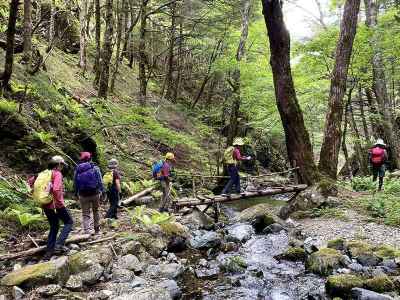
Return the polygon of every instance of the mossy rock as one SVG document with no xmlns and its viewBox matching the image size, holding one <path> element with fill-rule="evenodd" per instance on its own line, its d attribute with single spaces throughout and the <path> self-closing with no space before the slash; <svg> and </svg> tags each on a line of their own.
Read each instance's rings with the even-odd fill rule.
<svg viewBox="0 0 400 300">
<path fill-rule="evenodd" d="M 336 239 L 328 241 L 327 246 L 328 248 L 335 249 L 341 251 L 345 250 L 346 248 L 346 243 L 344 239 L 340 238 Z"/>
<path fill-rule="evenodd" d="M 247 264 L 243 258 L 239 256 L 232 256 L 234 257 L 230 257 L 221 265 L 221 269 L 225 272 L 236 273 L 242 273 L 246 270 L 247 266 Z"/>
<path fill-rule="evenodd" d="M 336 196 L 338 192 L 336 181 L 324 176 L 325 177 L 322 177 L 318 183 L 318 189 L 322 195 L 326 197 L 329 196 Z"/>
<path fill-rule="evenodd" d="M 351 290 L 354 288 L 362 288 L 364 284 L 364 279 L 359 276 L 348 274 L 342 274 L 340 275 L 333 275 L 328 277 L 326 284 L 326 291 L 330 296 L 335 297 L 342 297 L 347 299 L 351 297 Z"/>
<path fill-rule="evenodd" d="M 234 222 L 250 222 L 256 219 L 257 218 L 262 218 L 266 226 L 270 225 L 274 223 L 279 223 L 276 217 L 274 217 L 271 213 L 271 207 L 269 204 L 263 203 L 264 204 L 259 204 L 248 208 L 244 210 L 235 218 Z"/>
<path fill-rule="evenodd" d="M 161 237 L 156 237 L 149 233 L 138 233 L 133 236 L 133 240 L 137 241 L 143 245 L 143 246 L 150 255 L 154 257 L 159 257 L 162 251 L 167 248 L 167 241 Z"/>
<path fill-rule="evenodd" d="M 373 247 L 367 243 L 366 243 L 362 241 L 349 241 L 351 242 L 347 242 L 346 246 L 352 258 L 356 258 L 361 255 L 369 254 L 373 254 Z"/>
<path fill-rule="evenodd" d="M 53 283 L 64 282 L 68 279 L 69 274 L 68 261 L 68 257 L 61 257 L 57 259 L 52 261 L 27 266 L 20 269 L 12 272 L 8 274 L 1 279 L 0 284 L 4 286 L 16 286 L 31 287 Z"/>
<path fill-rule="evenodd" d="M 160 224 L 161 229 L 163 233 L 169 237 L 173 237 L 178 236 L 186 238 L 188 238 L 190 234 L 189 233 L 189 229 L 185 226 L 177 222 L 167 222 L 169 223 Z"/>
<path fill-rule="evenodd" d="M 387 275 L 381 274 L 383 275 L 376 276 L 372 278 L 365 281 L 365 287 L 370 290 L 380 293 L 394 291 L 395 289 L 395 284 L 391 278 L 390 279 Z"/>
<path fill-rule="evenodd" d="M 278 256 L 277 258 L 280 259 L 291 261 L 305 261 L 306 259 L 306 254 L 304 249 L 299 247 L 290 247 L 286 252 Z"/>
<path fill-rule="evenodd" d="M 397 250 L 396 248 L 386 245 L 381 245 L 383 246 L 379 246 L 374 249 L 374 254 L 380 258 L 383 259 L 394 259 L 398 257 L 400 258 L 400 250 Z"/>
<path fill-rule="evenodd" d="M 86 271 L 92 266 L 98 264 L 104 267 L 109 266 L 112 261 L 113 254 L 110 248 L 97 247 L 92 249 L 80 252 L 74 254 L 69 257 L 69 269 L 72 274 L 75 274 Z"/>
<path fill-rule="evenodd" d="M 324 276 L 332 274 L 334 270 L 339 268 L 343 265 L 344 257 L 340 252 L 334 249 L 324 248 L 320 250 L 311 254 L 308 258 L 306 262 L 306 269 L 316 274 L 319 274 Z"/>
</svg>

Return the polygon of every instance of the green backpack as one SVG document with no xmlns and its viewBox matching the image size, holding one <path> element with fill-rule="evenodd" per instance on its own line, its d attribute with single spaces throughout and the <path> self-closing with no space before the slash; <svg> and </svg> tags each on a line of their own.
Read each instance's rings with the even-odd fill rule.
<svg viewBox="0 0 400 300">
<path fill-rule="evenodd" d="M 226 164 L 236 164 L 236 162 L 233 158 L 233 154 L 234 148 L 235 147 L 231 146 L 224 151 L 223 162 Z"/>
</svg>

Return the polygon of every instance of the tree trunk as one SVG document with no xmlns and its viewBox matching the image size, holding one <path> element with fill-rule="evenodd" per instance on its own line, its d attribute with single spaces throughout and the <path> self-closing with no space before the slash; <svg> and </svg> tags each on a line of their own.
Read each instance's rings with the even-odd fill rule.
<svg viewBox="0 0 400 300">
<path fill-rule="evenodd" d="M 24 43 L 23 41 L 24 49 L 24 59 L 27 64 L 29 70 L 31 62 L 32 38 L 32 7 L 31 0 L 24 0 Z"/>
<path fill-rule="evenodd" d="M 290 62 L 290 37 L 284 23 L 282 9 L 280 0 L 262 0 L 263 12 L 268 33 L 271 54 L 270 63 L 272 68 L 277 105 L 281 117 L 282 123 L 285 133 L 287 150 L 289 159 L 291 166 L 295 166 L 299 167 L 299 181 L 311 185 L 317 180 L 318 173 L 314 162 L 312 149 L 308 133 L 305 127 L 303 116 L 297 98 L 292 78 Z"/>
<path fill-rule="evenodd" d="M 149 0 L 142 0 L 140 12 L 140 18 L 139 41 L 139 78 L 138 76 L 139 82 L 139 101 L 141 105 L 145 105 L 147 96 L 147 83 L 146 66 L 147 60 L 146 45 L 146 41 L 147 11 L 147 5 L 149 2 Z"/>
<path fill-rule="evenodd" d="M 37 0 L 36 3 L 36 10 L 35 14 L 36 24 L 38 24 L 41 20 L 41 12 L 42 14 L 41 7 L 41 0 Z"/>
<path fill-rule="evenodd" d="M 230 120 L 228 133 L 227 140 L 227 146 L 232 145 L 234 138 L 237 137 L 239 124 L 238 119 L 240 115 L 241 97 L 241 89 L 240 80 L 241 76 L 240 69 L 240 64 L 246 52 L 245 48 L 248 36 L 249 18 L 250 20 L 251 0 L 242 0 L 241 3 L 241 34 L 238 46 L 236 53 L 236 68 L 232 74 L 232 82 L 230 83 L 232 88 L 232 98 L 233 98 L 230 116 Z"/>
<path fill-rule="evenodd" d="M 371 125 L 373 138 L 377 139 L 379 137 L 383 135 L 380 132 L 380 127 L 379 129 L 378 123 L 376 119 L 378 113 L 376 108 L 375 101 L 372 95 L 372 90 L 371 92 L 370 88 L 366 88 L 365 91 L 369 108 L 369 120 Z"/>
<path fill-rule="evenodd" d="M 366 9 L 366 26 L 372 31 L 372 35 L 370 41 L 371 48 L 373 51 L 372 65 L 373 73 L 373 88 L 378 106 L 379 113 L 382 117 L 381 124 L 384 141 L 388 144 L 389 148 L 391 163 L 391 167 L 394 168 L 400 167 L 400 144 L 397 137 L 396 126 L 394 126 L 394 118 L 390 103 L 386 84 L 385 67 L 379 43 L 380 33 L 377 29 L 378 23 L 378 15 L 379 7 L 375 0 L 364 0 Z"/>
<path fill-rule="evenodd" d="M 174 92 L 174 90 L 176 87 L 173 81 L 174 63 L 174 51 L 176 35 L 176 9 L 177 5 L 175 1 L 171 6 L 170 10 L 171 16 L 170 39 L 169 43 L 168 56 L 167 70 L 166 79 L 166 88 L 167 86 L 166 98 L 172 101 L 174 103 L 176 99 L 173 98 Z"/>
<path fill-rule="evenodd" d="M 1 76 L 2 84 L 1 86 L 3 90 L 9 88 L 9 81 L 11 77 L 13 69 L 14 53 L 14 46 L 16 27 L 16 23 L 18 12 L 19 0 L 11 0 L 10 5 L 9 17 L 8 21 L 7 34 L 7 43 L 5 59 L 5 65 L 3 74 Z"/>
<path fill-rule="evenodd" d="M 109 83 L 109 71 L 112 54 L 113 22 L 113 0 L 107 0 L 106 3 L 106 30 L 105 30 L 103 46 L 101 58 L 101 70 L 99 82 L 99 86 L 98 97 L 101 98 L 107 98 L 108 89 Z"/>
<path fill-rule="evenodd" d="M 360 113 L 362 121 L 364 133 L 364 136 L 367 141 L 370 141 L 370 136 L 367 122 L 365 114 L 365 106 L 364 99 L 362 93 L 362 88 L 359 84 L 358 95 L 360 103 Z"/>
<path fill-rule="evenodd" d="M 341 25 L 341 30 L 336 52 L 335 65 L 332 76 L 329 100 L 329 106 L 325 125 L 324 138 L 320 154 L 319 171 L 326 174 L 333 179 L 337 179 L 337 169 L 340 147 L 342 118 L 343 114 L 343 100 L 346 90 L 346 84 L 351 55 L 352 54 L 353 44 L 356 33 L 359 9 L 360 9 L 360 0 L 347 0 L 345 4 L 343 18 Z"/>
<path fill-rule="evenodd" d="M 349 93 L 350 95 L 348 101 L 347 101 L 345 110 L 344 115 L 345 119 L 344 120 L 344 126 L 342 140 L 342 149 L 345 159 L 345 166 L 347 166 L 347 172 L 350 179 L 351 180 L 352 180 L 353 174 L 352 165 L 349 160 L 349 158 L 346 140 L 347 134 L 348 122 L 349 106 L 351 102 L 351 90 Z"/>
<path fill-rule="evenodd" d="M 49 44 L 50 46 L 53 42 L 53 41 L 55 34 L 55 21 L 56 7 L 55 0 L 52 0 L 51 2 L 50 17 L 49 34 Z M 49 46 L 48 49 L 49 51 Z"/>
<path fill-rule="evenodd" d="M 117 28 L 117 39 L 116 43 L 117 45 L 117 49 L 114 63 L 114 67 L 113 74 L 111 79 L 110 90 L 112 92 L 114 92 L 115 81 L 118 74 L 119 64 L 120 64 L 121 48 L 122 36 L 124 17 L 125 0 L 121 0 L 119 5 L 116 5 L 120 8 L 117 11 L 117 21 L 118 19 Z"/>
<path fill-rule="evenodd" d="M 95 34 L 96 52 L 94 66 L 95 79 L 94 80 L 94 86 L 97 88 L 100 77 L 100 68 L 101 48 L 100 40 L 101 38 L 101 21 L 100 0 L 94 0 L 95 2 Z"/>
<path fill-rule="evenodd" d="M 86 71 L 86 64 L 87 66 L 86 57 L 86 50 L 87 32 L 86 25 L 87 19 L 86 21 L 87 15 L 88 6 L 87 4 L 87 0 L 81 0 L 80 11 L 79 15 L 80 23 L 80 52 L 79 50 L 80 56 L 79 67 L 82 69 L 83 75 Z"/>
</svg>

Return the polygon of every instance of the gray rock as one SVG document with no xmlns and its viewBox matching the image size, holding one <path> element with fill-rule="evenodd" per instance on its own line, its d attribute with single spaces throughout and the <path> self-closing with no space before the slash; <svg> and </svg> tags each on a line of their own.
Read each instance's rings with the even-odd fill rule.
<svg viewBox="0 0 400 300">
<path fill-rule="evenodd" d="M 350 264 L 352 264 L 352 261 L 349 256 L 345 255 L 343 255 L 343 260 L 342 262 L 344 266 L 349 267 Z"/>
<path fill-rule="evenodd" d="M 337 273 L 342 274 L 350 274 L 351 272 L 351 270 L 346 268 L 341 268 L 337 270 Z"/>
<path fill-rule="evenodd" d="M 203 267 L 207 267 L 208 265 L 208 261 L 205 259 L 203 258 L 199 260 L 198 265 Z"/>
<path fill-rule="evenodd" d="M 361 265 L 366 266 L 376 266 L 380 264 L 382 260 L 382 259 L 373 254 L 362 254 L 357 257 L 357 260 Z"/>
<path fill-rule="evenodd" d="M 121 246 L 121 255 L 125 255 L 130 254 L 135 255 L 141 251 L 142 246 L 139 242 L 135 241 L 130 241 Z"/>
<path fill-rule="evenodd" d="M 113 292 L 109 290 L 102 290 L 98 291 L 89 293 L 89 295 L 87 297 L 88 300 L 105 300 L 110 299 L 113 294 Z"/>
<path fill-rule="evenodd" d="M 270 225 L 265 228 L 264 227 L 263 233 L 266 234 L 274 233 L 278 233 L 283 230 L 285 230 L 286 232 L 286 230 L 283 226 L 278 223 L 275 223 Z"/>
<path fill-rule="evenodd" d="M 353 288 L 351 291 L 352 299 L 357 300 L 393 300 L 393 298 L 389 296 L 381 294 L 375 292 L 360 288 Z"/>
<path fill-rule="evenodd" d="M 178 277 L 184 272 L 184 268 L 181 264 L 175 263 L 169 263 L 171 264 L 166 264 L 150 265 L 147 267 L 146 272 L 147 275 L 153 278 L 161 277 L 169 279 L 174 279 Z"/>
<path fill-rule="evenodd" d="M 138 273 L 142 272 L 142 265 L 139 260 L 136 256 L 131 254 L 128 254 L 118 259 L 116 263 L 114 263 L 114 269 L 117 268 L 126 269 Z"/>
<path fill-rule="evenodd" d="M 363 266 L 361 264 L 357 263 L 350 263 L 352 264 L 348 265 L 348 268 L 354 272 L 358 273 L 362 273 L 363 271 Z"/>
<path fill-rule="evenodd" d="M 383 266 L 390 269 L 395 270 L 397 268 L 397 264 L 394 259 L 387 259 L 382 262 L 382 266 Z"/>
<path fill-rule="evenodd" d="M 15 300 L 19 300 L 24 298 L 25 294 L 25 292 L 20 288 L 16 286 L 14 286 L 12 291 L 13 299 Z"/>
<path fill-rule="evenodd" d="M 286 292 L 282 291 L 272 291 L 270 295 L 269 300 L 292 300 L 292 299 Z"/>
<path fill-rule="evenodd" d="M 93 285 L 97 283 L 102 275 L 103 275 L 104 269 L 100 264 L 95 264 L 91 266 L 90 266 L 88 270 L 78 274 L 78 275 L 81 279 L 84 285 Z"/>
<path fill-rule="evenodd" d="M 115 298 L 112 300 L 173 300 L 171 296 L 169 291 L 163 288 L 157 287 L 147 287 L 145 288 L 137 289 L 133 290 L 128 293 Z"/>
<path fill-rule="evenodd" d="M 195 236 L 189 240 L 189 243 L 192 248 L 199 249 L 206 249 L 215 247 L 220 245 L 221 243 L 221 236 L 215 232 L 211 231 L 199 230 L 194 232 Z"/>
<path fill-rule="evenodd" d="M 168 290 L 172 299 L 180 299 L 181 295 L 182 297 L 182 292 L 178 285 L 177 285 L 176 281 L 172 280 L 165 280 L 156 285 L 158 286 L 156 287 L 162 288 Z"/>
<path fill-rule="evenodd" d="M 201 228 L 205 228 L 211 226 L 213 223 L 213 219 L 208 216 L 204 213 L 198 209 L 193 209 L 192 213 L 189 214 L 183 217 L 181 221 L 182 224 L 185 225 L 191 229 L 194 230 Z"/>
<path fill-rule="evenodd" d="M 308 237 L 304 242 L 304 248 L 306 252 L 306 253 L 310 254 L 319 250 L 322 246 L 322 242 L 316 238 Z"/>
<path fill-rule="evenodd" d="M 62 289 L 60 285 L 56 284 L 52 284 L 50 285 L 43 286 L 35 290 L 41 295 L 47 297 L 53 296 L 59 293 L 61 290 Z"/>
<path fill-rule="evenodd" d="M 134 272 L 126 269 L 118 268 L 120 269 L 114 269 L 112 275 L 112 281 L 115 282 L 120 283 L 129 282 L 133 280 L 135 276 Z"/>
<path fill-rule="evenodd" d="M 197 278 L 202 279 L 213 279 L 217 278 L 220 273 L 220 271 L 219 267 L 215 266 L 211 266 L 211 267 L 204 268 L 204 267 L 195 269 L 195 274 Z"/>
<path fill-rule="evenodd" d="M 247 224 L 236 224 L 227 229 L 228 233 L 227 237 L 227 241 L 232 242 L 241 242 L 243 243 L 249 240 L 254 233 L 254 230 L 252 226 Z"/>
<path fill-rule="evenodd" d="M 72 291 L 79 291 L 83 286 L 82 278 L 80 276 L 76 275 L 71 275 L 68 280 L 65 286 L 68 289 Z"/>
<path fill-rule="evenodd" d="M 168 253 L 167 257 L 166 258 L 168 262 L 177 262 L 178 259 L 177 258 L 175 254 L 173 253 Z"/>
<path fill-rule="evenodd" d="M 132 287 L 133 288 L 134 288 L 138 287 L 143 286 L 145 285 L 147 281 L 144 279 L 140 277 L 136 276 L 131 283 Z"/>
<path fill-rule="evenodd" d="M 79 250 L 80 248 L 80 246 L 76 244 L 70 244 L 69 247 L 71 250 Z"/>
</svg>

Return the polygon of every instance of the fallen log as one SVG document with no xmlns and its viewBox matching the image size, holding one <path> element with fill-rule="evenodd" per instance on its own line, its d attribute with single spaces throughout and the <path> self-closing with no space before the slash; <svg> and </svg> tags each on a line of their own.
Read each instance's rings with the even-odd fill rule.
<svg viewBox="0 0 400 300">
<path fill-rule="evenodd" d="M 29 250 L 13 253 L 6 254 L 0 256 L 0 261 L 21 258 L 38 254 L 46 250 L 46 246 L 41 246 L 41 247 L 29 249 Z M 82 234 L 84 235 L 79 235 L 71 236 L 68 240 L 67 238 L 66 244 L 74 243 L 78 243 L 80 242 L 89 240 L 91 236 L 90 234 Z"/>
<path fill-rule="evenodd" d="M 155 187 L 150 187 L 138 193 L 133 196 L 130 197 L 125 200 L 124 199 L 121 203 L 122 206 L 127 206 L 134 202 L 136 200 L 151 193 L 151 192 L 155 190 Z"/>
<path fill-rule="evenodd" d="M 290 193 L 294 193 L 302 191 L 306 189 L 308 185 L 290 185 L 292 186 L 276 187 L 270 188 L 263 190 L 257 191 L 247 192 L 240 194 L 235 194 L 224 196 L 220 195 L 214 196 L 210 196 L 198 198 L 184 198 L 184 200 L 179 200 L 173 201 L 173 205 L 177 208 L 188 207 L 192 207 L 200 205 L 207 205 L 217 203 L 222 203 L 231 202 L 242 199 L 258 197 L 263 196 L 268 196 L 282 194 Z"/>
<path fill-rule="evenodd" d="M 81 246 L 91 245 L 100 243 L 115 239 L 117 236 L 117 234 L 115 234 L 115 235 L 107 237 L 104 238 L 91 241 L 80 243 Z"/>
</svg>

